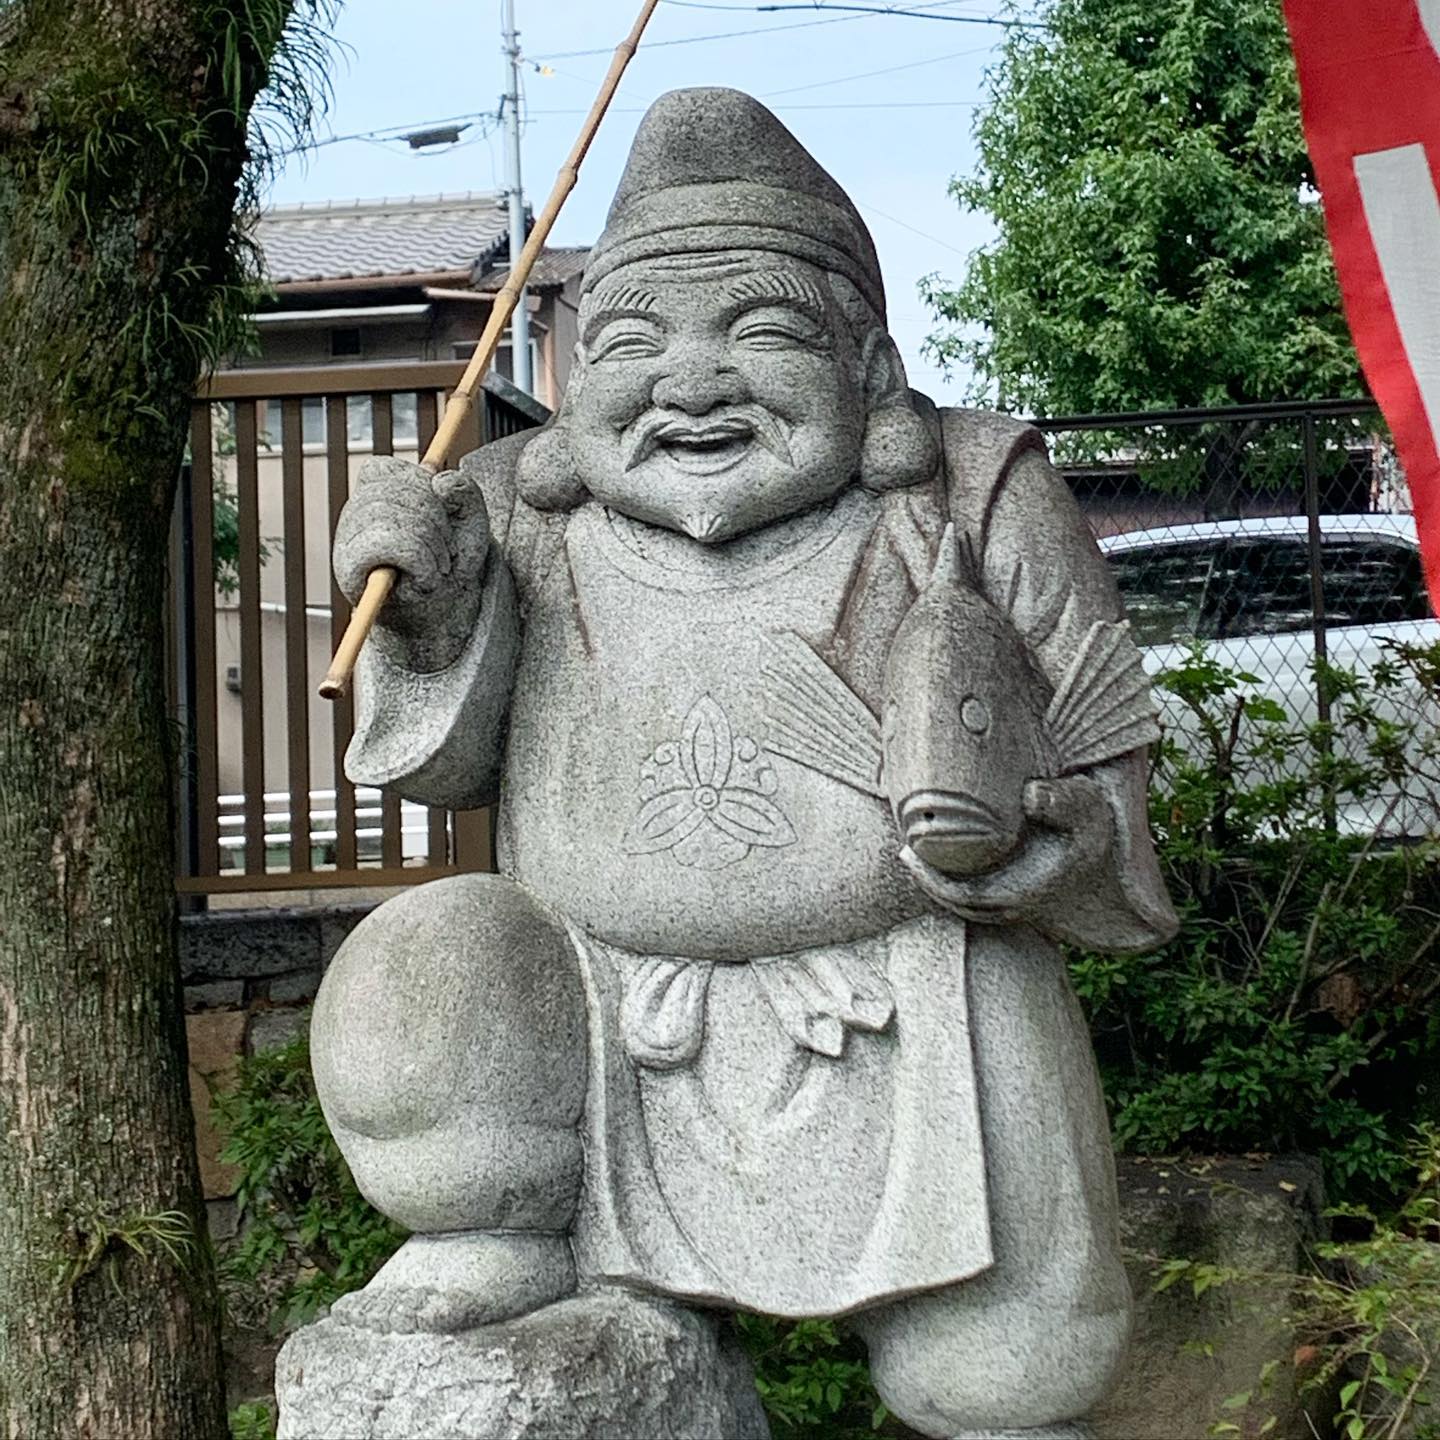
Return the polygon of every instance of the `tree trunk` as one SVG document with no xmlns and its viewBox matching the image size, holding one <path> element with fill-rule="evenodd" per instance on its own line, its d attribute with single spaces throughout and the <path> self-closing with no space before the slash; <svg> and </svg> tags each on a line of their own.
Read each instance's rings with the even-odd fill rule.
<svg viewBox="0 0 1440 1440">
<path fill-rule="evenodd" d="M 0 1434 L 15 1440 L 207 1440 L 225 1433 L 217 1296 L 193 1149 L 174 908 L 172 749 L 164 693 L 163 595 L 168 519 L 205 332 L 236 273 L 230 229 L 245 157 L 244 116 L 264 80 L 275 38 L 229 35 L 235 66 L 223 65 L 229 12 L 264 10 L 190 0 L 19 0 L 0 19 L 0 1132 Z"/>
</svg>

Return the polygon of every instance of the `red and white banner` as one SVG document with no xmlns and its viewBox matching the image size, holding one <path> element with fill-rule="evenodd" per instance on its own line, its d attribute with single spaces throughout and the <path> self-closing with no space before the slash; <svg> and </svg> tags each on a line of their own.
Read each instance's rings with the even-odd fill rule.
<svg viewBox="0 0 1440 1440">
<path fill-rule="evenodd" d="M 1284 0 L 1298 68 L 1304 127 L 1320 191 L 1349 324 L 1368 383 L 1391 429 L 1409 485 L 1432 602 L 1440 613 L 1440 0 Z"/>
</svg>

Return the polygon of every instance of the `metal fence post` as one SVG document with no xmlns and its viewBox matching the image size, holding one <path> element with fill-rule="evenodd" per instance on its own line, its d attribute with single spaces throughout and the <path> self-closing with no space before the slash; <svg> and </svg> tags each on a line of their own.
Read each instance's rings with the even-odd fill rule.
<svg viewBox="0 0 1440 1440">
<path fill-rule="evenodd" d="M 1328 662 L 1328 647 L 1323 572 L 1323 554 L 1320 518 L 1318 443 L 1315 413 L 1307 410 L 1301 420 L 1305 508 L 1307 520 L 1315 686 L 1317 707 L 1317 720 L 1320 726 L 1319 748 L 1326 761 L 1332 755 L 1331 711 L 1328 687 L 1323 673 Z M 1326 829 L 1332 832 L 1336 829 L 1336 807 L 1333 789 L 1328 783 L 1321 801 Z"/>
</svg>

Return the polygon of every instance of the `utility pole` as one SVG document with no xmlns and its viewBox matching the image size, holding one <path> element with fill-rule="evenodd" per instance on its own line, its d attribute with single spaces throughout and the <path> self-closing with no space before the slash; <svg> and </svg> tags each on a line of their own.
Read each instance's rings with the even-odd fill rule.
<svg viewBox="0 0 1440 1440">
<path fill-rule="evenodd" d="M 510 241 L 510 263 L 513 268 L 517 263 L 526 238 L 524 195 L 521 170 L 520 89 L 520 50 L 515 22 L 515 0 L 502 0 L 503 46 L 508 72 L 508 89 L 503 102 L 507 127 L 507 195 Z M 527 394 L 532 393 L 533 379 L 530 360 L 528 291 L 522 288 L 513 315 L 511 327 L 512 377 L 516 386 Z"/>
</svg>

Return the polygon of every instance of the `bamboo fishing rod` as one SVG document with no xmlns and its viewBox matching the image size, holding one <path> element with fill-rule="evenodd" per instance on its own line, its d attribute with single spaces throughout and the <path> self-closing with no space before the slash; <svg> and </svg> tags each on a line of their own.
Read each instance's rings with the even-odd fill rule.
<svg viewBox="0 0 1440 1440">
<path fill-rule="evenodd" d="M 659 0 L 645 0 L 629 35 L 618 45 L 606 75 L 567 160 L 558 173 L 555 184 L 504 286 L 498 292 L 489 318 L 464 375 L 449 399 L 441 422 L 420 463 L 432 475 L 445 467 L 520 295 L 562 207 L 577 182 L 580 167 Z M 320 696 L 333 701 L 347 695 L 357 657 L 398 576 L 395 568 L 382 566 L 371 572 L 319 689 Z"/>
</svg>

